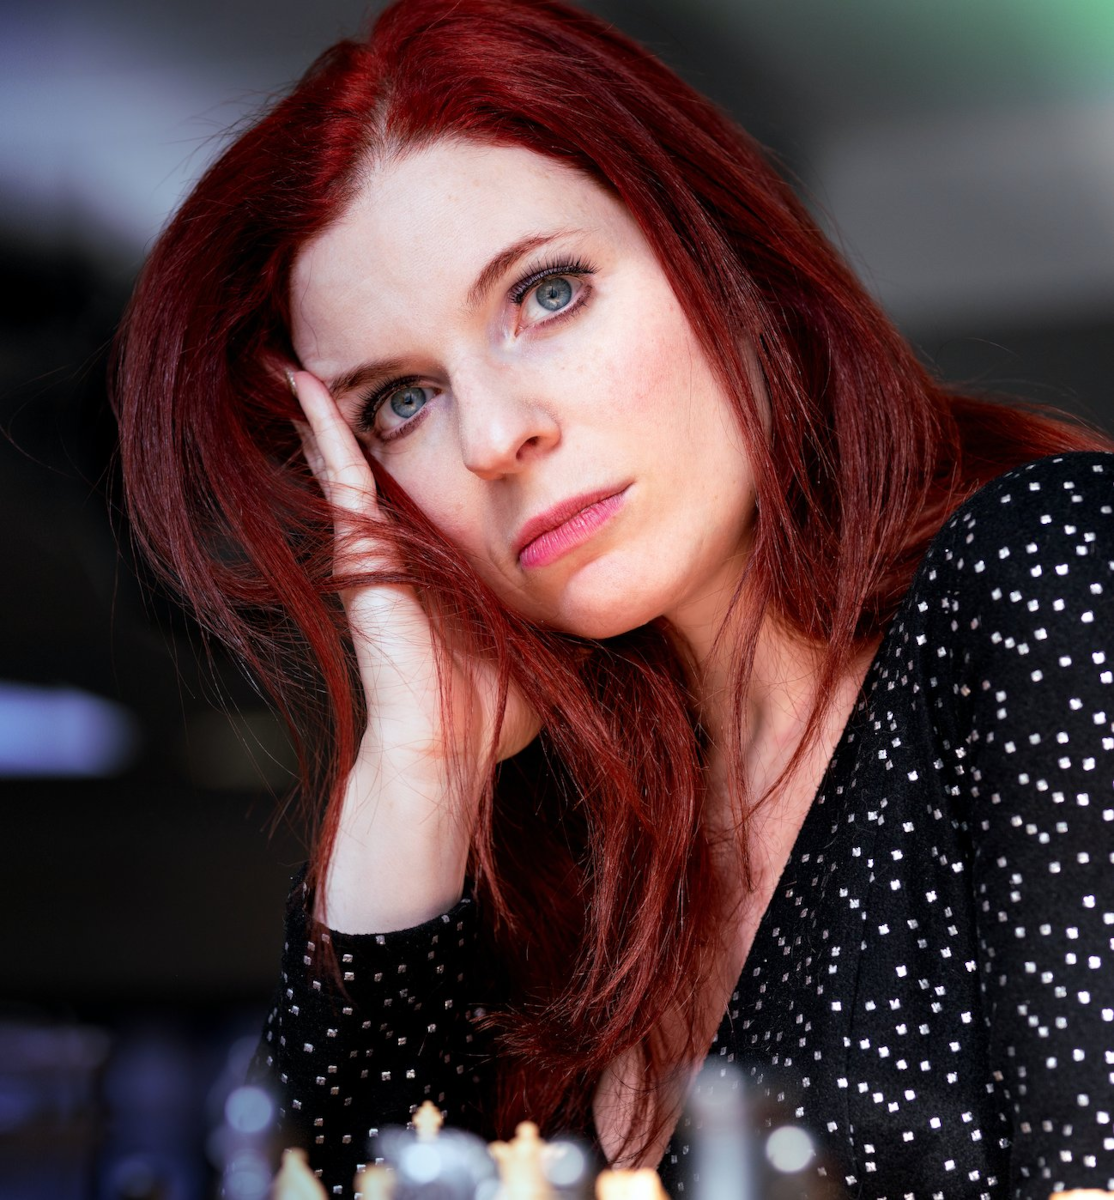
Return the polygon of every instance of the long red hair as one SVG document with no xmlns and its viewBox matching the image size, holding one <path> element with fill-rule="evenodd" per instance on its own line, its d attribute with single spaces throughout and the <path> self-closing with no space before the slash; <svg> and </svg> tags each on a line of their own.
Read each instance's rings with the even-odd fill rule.
<svg viewBox="0 0 1114 1200">
<path fill-rule="evenodd" d="M 622 199 L 650 242 L 736 410 L 756 478 L 758 512 L 738 648 L 734 754 L 741 797 L 743 701 L 760 623 L 771 614 L 825 650 L 820 707 L 853 657 L 890 619 L 931 536 L 950 512 L 989 477 L 1043 454 L 1104 444 L 1099 435 L 1041 416 L 955 395 L 930 378 L 748 136 L 653 57 L 598 20 L 550 0 L 403 0 L 380 16 L 367 40 L 343 42 L 323 54 L 296 88 L 229 146 L 195 188 L 152 251 L 122 330 L 114 387 L 128 505 L 139 545 L 211 633 L 229 646 L 285 718 L 300 753 L 303 798 L 318 819 L 310 881 L 321 879 L 337 826 L 340 793 L 365 721 L 351 650 L 332 566 L 330 513 L 302 458 L 291 421 L 300 415 L 274 364 L 294 359 L 288 332 L 288 275 L 298 248 L 339 216 L 375 157 L 445 136 L 518 144 L 585 172 Z M 717 898 L 701 821 L 703 740 L 676 647 L 664 628 L 651 626 L 596 644 L 540 629 L 502 608 L 447 541 L 380 470 L 384 504 L 407 519 L 396 522 L 401 578 L 418 586 L 524 693 L 544 722 L 528 760 L 504 763 L 484 798 L 471 866 L 488 928 L 506 968 L 511 999 L 498 1017 L 501 1095 L 493 1126 L 503 1134 L 526 1112 L 546 1129 L 583 1124 L 603 1067 L 633 1046 L 654 1081 L 663 1079 L 679 1054 L 656 1034 L 665 1013 L 692 1018 L 716 933 Z M 752 347 L 771 399 L 769 428 L 752 402 L 743 343 Z"/>
</svg>

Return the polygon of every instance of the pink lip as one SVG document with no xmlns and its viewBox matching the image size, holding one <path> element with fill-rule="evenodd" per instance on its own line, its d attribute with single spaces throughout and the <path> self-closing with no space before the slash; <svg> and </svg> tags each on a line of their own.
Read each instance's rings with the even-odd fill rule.
<svg viewBox="0 0 1114 1200">
<path fill-rule="evenodd" d="M 560 503 L 525 523 L 515 541 L 515 547 L 520 567 L 529 568 L 546 566 L 591 538 L 623 506 L 625 494 L 630 485 L 626 484 L 617 489 L 611 487 L 584 494 Z"/>
</svg>

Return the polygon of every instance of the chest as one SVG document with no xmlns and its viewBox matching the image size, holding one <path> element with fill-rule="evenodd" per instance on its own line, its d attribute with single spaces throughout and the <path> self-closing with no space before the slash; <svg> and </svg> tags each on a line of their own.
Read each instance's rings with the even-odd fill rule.
<svg viewBox="0 0 1114 1200">
<path fill-rule="evenodd" d="M 819 1136 L 832 1171 L 852 1191 L 865 1185 L 884 1196 L 898 1146 L 902 1171 L 923 1181 L 927 1194 L 955 1195 L 954 1180 L 1002 1180 L 1010 1110 L 991 1065 L 988 1026 L 981 990 L 982 961 L 976 932 L 977 900 L 970 879 L 971 854 L 956 777 L 915 722 L 893 719 L 884 709 L 853 733 L 810 812 L 756 930 L 713 1039 L 708 1059 L 737 1069 L 747 1084 Z M 681 1195 L 696 1131 L 682 1115 L 659 1168 L 670 1194 Z"/>
<path fill-rule="evenodd" d="M 700 990 L 694 1026 L 683 1028 L 679 1017 L 663 1028 L 666 1041 L 679 1046 L 711 1047 L 779 885 L 828 765 L 839 731 L 820 738 L 789 779 L 747 821 L 747 863 L 746 868 L 728 833 L 721 836 L 714 866 L 724 878 L 719 951 Z M 594 1119 L 601 1146 L 611 1162 L 620 1159 L 626 1133 L 646 1117 L 633 1098 L 645 1093 L 637 1056 L 633 1050 L 606 1070 L 595 1095 Z M 665 1150 L 689 1084 L 701 1065 L 701 1059 L 682 1071 L 662 1103 L 673 1108 L 672 1118 L 664 1121 L 638 1162 L 657 1163 Z M 729 802 L 713 788 L 710 794 L 712 806 L 728 816 L 724 823 L 730 824 Z M 770 772 L 778 773 L 788 753 L 779 760 L 771 755 L 765 763 Z M 847 713 L 839 713 L 840 728 Z"/>
</svg>

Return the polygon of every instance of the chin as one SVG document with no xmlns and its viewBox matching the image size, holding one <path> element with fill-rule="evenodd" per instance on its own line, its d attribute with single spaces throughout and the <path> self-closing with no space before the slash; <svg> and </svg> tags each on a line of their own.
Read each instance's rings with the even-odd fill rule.
<svg viewBox="0 0 1114 1200">
<path fill-rule="evenodd" d="M 510 593 L 505 588 L 497 588 L 507 606 L 533 622 L 575 636 L 592 640 L 613 638 L 650 623 L 670 610 L 670 600 L 676 601 L 676 582 L 671 576 L 663 579 L 642 564 L 597 561 L 546 588 L 539 579 L 534 589 L 523 588 Z"/>
<path fill-rule="evenodd" d="M 601 615 L 585 618 L 578 617 L 565 619 L 559 619 L 546 623 L 561 632 L 589 640 L 600 641 L 620 636 L 647 623 L 651 618 L 646 621 L 612 618 Z"/>
<path fill-rule="evenodd" d="M 653 621 L 662 614 L 662 608 L 648 602 L 643 594 L 636 602 L 632 596 L 638 595 L 637 589 L 627 588 L 622 596 L 576 595 L 576 589 L 562 596 L 558 604 L 551 610 L 537 617 L 547 625 L 562 632 L 587 639 L 602 640 L 619 636 Z"/>
</svg>

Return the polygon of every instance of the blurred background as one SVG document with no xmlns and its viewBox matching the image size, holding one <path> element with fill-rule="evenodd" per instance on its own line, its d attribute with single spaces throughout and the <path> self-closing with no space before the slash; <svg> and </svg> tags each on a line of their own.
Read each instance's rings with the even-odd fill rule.
<svg viewBox="0 0 1114 1200">
<path fill-rule="evenodd" d="M 211 1132 L 252 1047 L 277 970 L 285 886 L 303 854 L 302 831 L 274 817 L 290 780 L 282 736 L 228 662 L 200 671 L 190 623 L 138 585 L 120 524 L 111 520 L 113 429 L 103 393 L 107 344 L 151 240 L 235 124 L 293 81 L 323 47 L 360 28 L 367 10 L 355 0 L 165 0 L 157 6 L 138 0 L 7 0 L 0 16 L 0 540 L 0 781 L 4 819 L 0 871 L 6 887 L 0 993 L 0 1195 L 7 1197 L 194 1197 L 214 1194 Z M 1065 407 L 1114 430 L 1114 5 L 1108 0 L 942 0 L 926 5 L 863 0 L 596 0 L 588 5 L 649 45 L 767 144 L 926 361 L 947 377 Z M 238 716 L 218 713 L 215 700 L 230 701 Z"/>
</svg>

